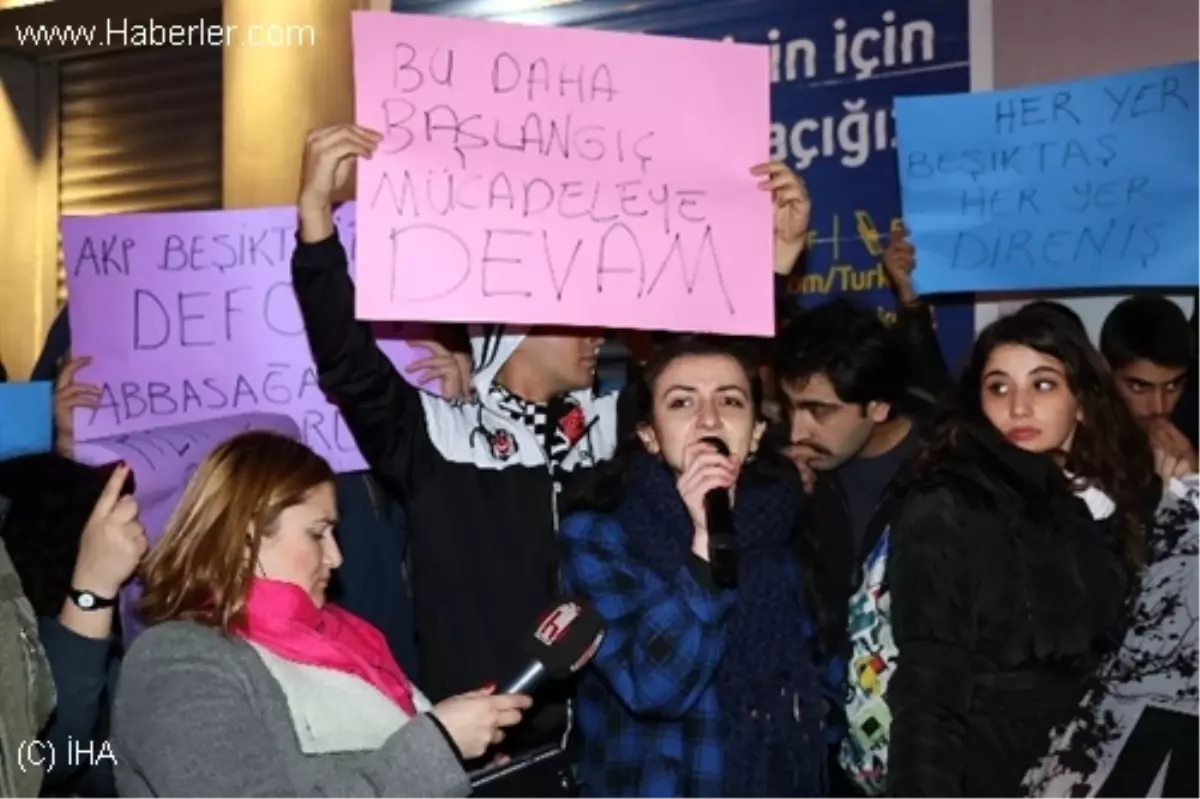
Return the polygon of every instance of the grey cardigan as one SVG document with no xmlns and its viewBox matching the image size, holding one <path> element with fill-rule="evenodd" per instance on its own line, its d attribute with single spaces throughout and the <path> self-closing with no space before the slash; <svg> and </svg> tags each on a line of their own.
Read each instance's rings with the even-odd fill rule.
<svg viewBox="0 0 1200 799">
<path fill-rule="evenodd" d="M 194 622 L 177 621 L 153 626 L 137 638 L 125 658 L 114 704 L 112 735 L 117 790 L 121 796 L 410 796 L 441 797 L 468 796 L 471 786 L 455 752 L 434 720 L 422 713 L 398 729 L 377 750 L 311 754 L 303 753 L 284 691 L 252 645 Z"/>
</svg>

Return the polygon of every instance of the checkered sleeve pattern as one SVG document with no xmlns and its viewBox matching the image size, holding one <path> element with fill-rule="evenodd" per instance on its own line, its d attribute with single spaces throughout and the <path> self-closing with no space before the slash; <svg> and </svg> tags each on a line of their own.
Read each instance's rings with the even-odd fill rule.
<svg viewBox="0 0 1200 799">
<path fill-rule="evenodd" d="M 585 750 L 580 776 L 589 791 L 606 796 L 643 796 L 720 795 L 722 767 L 718 708 L 714 678 L 724 650 L 723 624 L 732 604 L 732 596 L 703 585 L 686 565 L 667 577 L 638 562 L 628 549 L 625 533 L 616 521 L 590 513 L 568 517 L 562 531 L 565 550 L 563 572 L 566 588 L 591 600 L 605 622 L 606 637 L 592 664 L 592 676 L 580 687 L 578 719 Z"/>
</svg>

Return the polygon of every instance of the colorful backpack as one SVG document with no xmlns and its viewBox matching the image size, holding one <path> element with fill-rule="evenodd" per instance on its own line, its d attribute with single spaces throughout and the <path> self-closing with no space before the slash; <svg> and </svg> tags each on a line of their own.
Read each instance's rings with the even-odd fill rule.
<svg viewBox="0 0 1200 799">
<path fill-rule="evenodd" d="M 850 599 L 848 624 L 851 650 L 845 707 L 848 728 L 839 753 L 839 763 L 846 775 L 869 796 L 881 795 L 885 788 L 891 717 L 886 701 L 887 686 L 895 669 L 897 650 L 892 638 L 890 618 L 890 598 L 885 580 L 891 530 L 885 530 L 864 562 L 862 583 Z"/>
</svg>

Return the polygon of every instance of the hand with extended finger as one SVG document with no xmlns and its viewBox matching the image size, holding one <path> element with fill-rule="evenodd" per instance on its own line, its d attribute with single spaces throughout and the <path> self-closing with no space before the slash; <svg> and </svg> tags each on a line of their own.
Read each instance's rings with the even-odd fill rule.
<svg viewBox="0 0 1200 799">
<path fill-rule="evenodd" d="M 132 496 L 120 494 L 130 472 L 128 465 L 120 464 L 112 473 L 82 532 L 72 583 L 75 588 L 91 591 L 102 597 L 115 597 L 123 584 L 133 575 L 148 547 L 148 541 L 145 530 L 140 521 L 138 504 Z"/>
</svg>

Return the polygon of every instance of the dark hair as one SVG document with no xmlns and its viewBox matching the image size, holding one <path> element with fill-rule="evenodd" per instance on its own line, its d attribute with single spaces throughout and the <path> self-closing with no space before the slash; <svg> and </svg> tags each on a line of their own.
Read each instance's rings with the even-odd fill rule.
<svg viewBox="0 0 1200 799">
<path fill-rule="evenodd" d="M 0 461 L 0 495 L 8 498 L 11 504 L 0 531 L 26 595 L 39 616 L 57 617 L 68 594 L 84 527 L 105 486 L 109 470 L 85 465 L 55 453 L 42 453 Z"/>
<path fill-rule="evenodd" d="M 1114 307 L 1105 320 L 1100 337 L 1100 349 L 1111 368 L 1118 369 L 1143 359 L 1164 367 L 1186 368 L 1191 364 L 1194 349 L 1193 332 L 1183 312 L 1175 303 L 1158 294 L 1137 294 L 1124 300 Z"/>
<path fill-rule="evenodd" d="M 630 457 L 645 449 L 636 433 L 638 426 L 652 422 L 654 391 L 657 381 L 670 364 L 682 357 L 724 356 L 735 359 L 743 369 L 750 385 L 752 406 L 757 419 L 760 412 L 763 385 L 757 373 L 756 346 L 749 341 L 730 337 L 699 335 L 674 335 L 658 338 L 652 353 L 621 395 L 618 428 L 622 434 L 614 455 L 571 486 L 566 495 L 565 508 L 567 513 L 587 510 L 607 512 L 616 508 L 623 495 Z M 747 478 L 768 480 L 786 478 L 798 479 L 795 469 L 776 447 L 764 437 L 754 457 L 747 461 L 744 472 Z"/>
<path fill-rule="evenodd" d="M 1019 309 L 1017 313 L 1045 312 L 1057 314 L 1074 326 L 1086 336 L 1086 327 L 1081 317 L 1073 309 L 1061 302 L 1050 300 L 1039 300 L 1028 303 Z"/>
<path fill-rule="evenodd" d="M 841 402 L 863 405 L 875 401 L 895 404 L 902 400 L 905 386 L 905 363 L 891 330 L 873 313 L 841 297 L 814 308 L 802 310 L 785 325 L 776 342 L 773 365 L 776 377 L 781 383 L 806 382 L 814 376 L 824 375 L 831 383 Z"/>
<path fill-rule="evenodd" d="M 1117 392 L 1111 372 L 1082 330 L 1058 313 L 1034 310 L 1005 316 L 985 328 L 977 338 L 969 361 L 963 373 L 955 407 L 945 415 L 924 443 L 906 483 L 920 482 L 937 469 L 938 463 L 951 456 L 965 430 L 973 425 L 982 430 L 995 430 L 982 411 L 981 382 L 989 357 L 1001 345 L 1022 345 L 1063 362 L 1069 388 L 1081 404 L 1084 422 L 1078 426 L 1070 452 L 1062 456 L 1060 466 L 1081 482 L 1098 487 L 1111 497 L 1117 506 L 1119 545 L 1127 565 L 1132 569 L 1140 565 L 1144 557 L 1148 502 L 1156 482 L 1152 452 L 1146 438 Z"/>
</svg>

